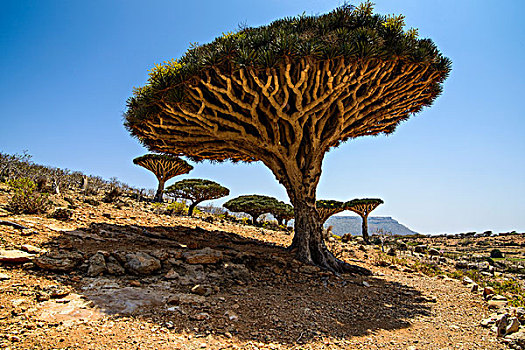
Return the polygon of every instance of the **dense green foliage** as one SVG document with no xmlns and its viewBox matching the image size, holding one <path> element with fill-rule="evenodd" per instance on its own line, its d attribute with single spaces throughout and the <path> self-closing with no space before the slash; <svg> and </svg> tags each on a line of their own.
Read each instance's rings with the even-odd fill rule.
<svg viewBox="0 0 525 350">
<path fill-rule="evenodd" d="M 285 62 L 287 58 L 294 59 L 306 57 L 317 60 L 322 60 L 343 57 L 353 60 L 370 59 L 393 60 L 402 59 L 412 62 L 429 63 L 433 70 L 444 72 L 439 82 L 435 87 L 437 95 L 441 90 L 440 83 L 447 77 L 451 64 L 449 59 L 441 55 L 431 39 L 418 39 L 416 29 L 404 30 L 404 17 L 374 14 L 372 4 L 367 2 L 358 6 L 344 5 L 326 14 L 318 16 L 304 15 L 277 20 L 268 25 L 254 28 L 244 28 L 235 33 L 228 33 L 207 44 L 191 47 L 181 59 L 157 64 L 150 72 L 148 82 L 145 86 L 134 90 L 134 96 L 128 101 L 127 126 L 153 113 L 157 113 L 159 107 L 154 101 L 160 98 L 168 100 L 172 103 L 184 101 L 185 94 L 184 85 L 191 84 L 193 77 L 202 77 L 204 72 L 214 67 L 219 67 L 222 72 L 234 71 L 242 67 L 253 67 L 257 69 L 271 68 Z"/>
<path fill-rule="evenodd" d="M 175 198 L 179 198 L 189 200 L 191 203 L 187 214 L 191 216 L 193 214 L 193 210 L 197 204 L 203 201 L 217 199 L 229 195 L 230 190 L 213 181 L 202 179 L 185 179 L 175 183 L 166 188 L 165 193 Z"/>
<path fill-rule="evenodd" d="M 335 200 L 317 200 L 316 203 L 316 208 L 321 209 L 339 209 L 343 208 L 343 202 Z"/>
<path fill-rule="evenodd" d="M 243 195 L 230 200 L 223 204 L 224 207 L 233 212 L 243 212 L 249 214 L 252 218 L 252 223 L 255 224 L 258 217 L 263 214 L 267 213 L 271 213 L 273 214 L 284 208 L 284 203 L 279 201 L 275 198 L 267 196 L 259 195 Z"/>
<path fill-rule="evenodd" d="M 344 207 L 348 209 L 359 205 L 379 205 L 384 203 L 385 202 L 381 199 L 375 198 L 365 198 L 361 199 L 354 199 L 349 201 L 344 204 Z"/>
</svg>

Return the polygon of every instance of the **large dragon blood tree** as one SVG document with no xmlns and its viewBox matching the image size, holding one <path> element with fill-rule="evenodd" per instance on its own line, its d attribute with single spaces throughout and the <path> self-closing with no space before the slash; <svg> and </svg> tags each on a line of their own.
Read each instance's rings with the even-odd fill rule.
<svg viewBox="0 0 525 350">
<path fill-rule="evenodd" d="M 367 244 L 369 243 L 368 228 L 368 217 L 370 213 L 380 205 L 384 203 L 382 199 L 376 198 L 364 198 L 362 199 L 354 199 L 345 203 L 344 206 L 345 209 L 350 210 L 358 214 L 362 219 L 362 236 L 364 240 Z"/>
<path fill-rule="evenodd" d="M 187 156 L 194 160 L 263 162 L 286 189 L 295 211 L 295 232 L 291 248 L 299 260 L 337 271 L 353 268 L 334 258 L 324 245 L 320 218 L 315 208 L 316 192 L 325 153 L 344 141 L 362 136 L 392 133 L 398 124 L 431 104 L 441 92 L 443 82 L 449 73 L 451 64 L 448 58 L 442 56 L 431 39 L 418 39 L 416 30 L 404 30 L 404 16 L 385 16 L 373 13 L 371 2 L 356 7 L 346 4 L 324 15 L 285 18 L 262 27 L 242 29 L 235 33 L 224 35 L 207 44 L 190 48 L 182 58 L 157 65 L 151 71 L 146 85 L 135 89 L 125 114 L 127 129 L 149 149 L 164 153 Z"/>
<path fill-rule="evenodd" d="M 156 194 L 154 198 L 154 202 L 163 202 L 163 192 L 166 181 L 178 175 L 189 173 L 194 167 L 179 157 L 161 154 L 147 154 L 133 159 L 133 163 L 153 172 L 158 180 L 158 186 Z"/>
</svg>

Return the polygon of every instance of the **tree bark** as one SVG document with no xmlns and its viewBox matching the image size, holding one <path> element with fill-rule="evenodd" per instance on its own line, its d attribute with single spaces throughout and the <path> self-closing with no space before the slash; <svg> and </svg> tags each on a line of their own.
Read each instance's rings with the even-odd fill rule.
<svg viewBox="0 0 525 350">
<path fill-rule="evenodd" d="M 325 244 L 322 234 L 322 224 L 318 213 L 315 207 L 315 198 L 309 198 L 307 199 L 297 199 L 293 202 L 295 213 L 295 231 L 290 250 L 295 253 L 296 259 L 305 263 L 318 266 L 336 273 L 342 273 L 346 272 L 357 273 L 364 275 L 371 275 L 370 271 L 364 268 L 346 263 L 336 258 L 328 249 Z"/>
<path fill-rule="evenodd" d="M 364 215 L 362 217 L 362 236 L 364 240 L 365 243 L 368 244 L 370 243 L 369 240 L 368 232 L 367 217 L 368 216 Z"/>
<path fill-rule="evenodd" d="M 159 180 L 159 182 L 156 194 L 154 198 L 154 202 L 162 203 L 163 201 L 163 193 L 164 189 L 165 181 Z"/>
<path fill-rule="evenodd" d="M 193 214 L 194 209 L 197 205 L 199 203 L 195 202 L 191 204 L 188 208 L 188 216 L 190 216 L 190 218 Z"/>
</svg>

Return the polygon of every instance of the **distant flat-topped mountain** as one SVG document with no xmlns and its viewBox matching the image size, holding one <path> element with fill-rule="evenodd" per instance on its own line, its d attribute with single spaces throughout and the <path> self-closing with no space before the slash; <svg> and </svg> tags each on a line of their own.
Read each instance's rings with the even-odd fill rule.
<svg viewBox="0 0 525 350">
<path fill-rule="evenodd" d="M 417 234 L 391 217 L 368 217 L 368 229 L 369 235 L 376 233 L 380 230 L 384 233 L 403 235 Z M 333 226 L 332 232 L 338 235 L 342 235 L 346 233 L 350 233 L 354 235 L 361 235 L 361 229 L 362 221 L 360 217 L 356 216 L 331 216 L 324 225 L 326 227 Z"/>
</svg>

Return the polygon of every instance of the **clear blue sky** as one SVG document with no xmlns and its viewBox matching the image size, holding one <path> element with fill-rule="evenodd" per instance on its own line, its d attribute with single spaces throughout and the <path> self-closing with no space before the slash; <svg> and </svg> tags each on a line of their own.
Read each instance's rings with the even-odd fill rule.
<svg viewBox="0 0 525 350">
<path fill-rule="evenodd" d="M 525 230 L 525 32 L 523 21 L 525 1 L 451 0 L 432 1 L 410 0 L 376 0 L 376 13 L 404 13 L 408 27 L 419 28 L 420 36 L 432 38 L 443 53 L 454 61 L 452 74 L 445 84 L 444 92 L 433 106 L 401 125 L 394 135 L 353 140 L 330 152 L 325 160 L 317 198 L 347 200 L 357 197 L 382 197 L 386 202 L 372 214 L 380 216 L 391 216 L 415 230 L 423 233 Z M 322 0 L 162 1 L 101 0 L 81 1 L 46 1 L 2 0 L 0 6 L 0 152 L 17 153 L 28 150 L 36 162 L 109 178 L 115 176 L 133 186 L 152 188 L 157 185 L 153 174 L 132 164 L 131 159 L 146 152 L 136 140 L 131 138 L 122 126 L 122 113 L 133 86 L 144 85 L 148 70 L 156 63 L 181 56 L 192 42 L 206 43 L 224 32 L 235 30 L 241 22 L 255 27 L 284 16 L 325 13 L 339 5 L 341 1 Z M 287 200 L 286 192 L 262 164 L 216 164 L 202 163 L 186 177 L 200 177 L 215 180 L 230 188 L 233 196 L 254 193 L 272 195 Z"/>
</svg>

